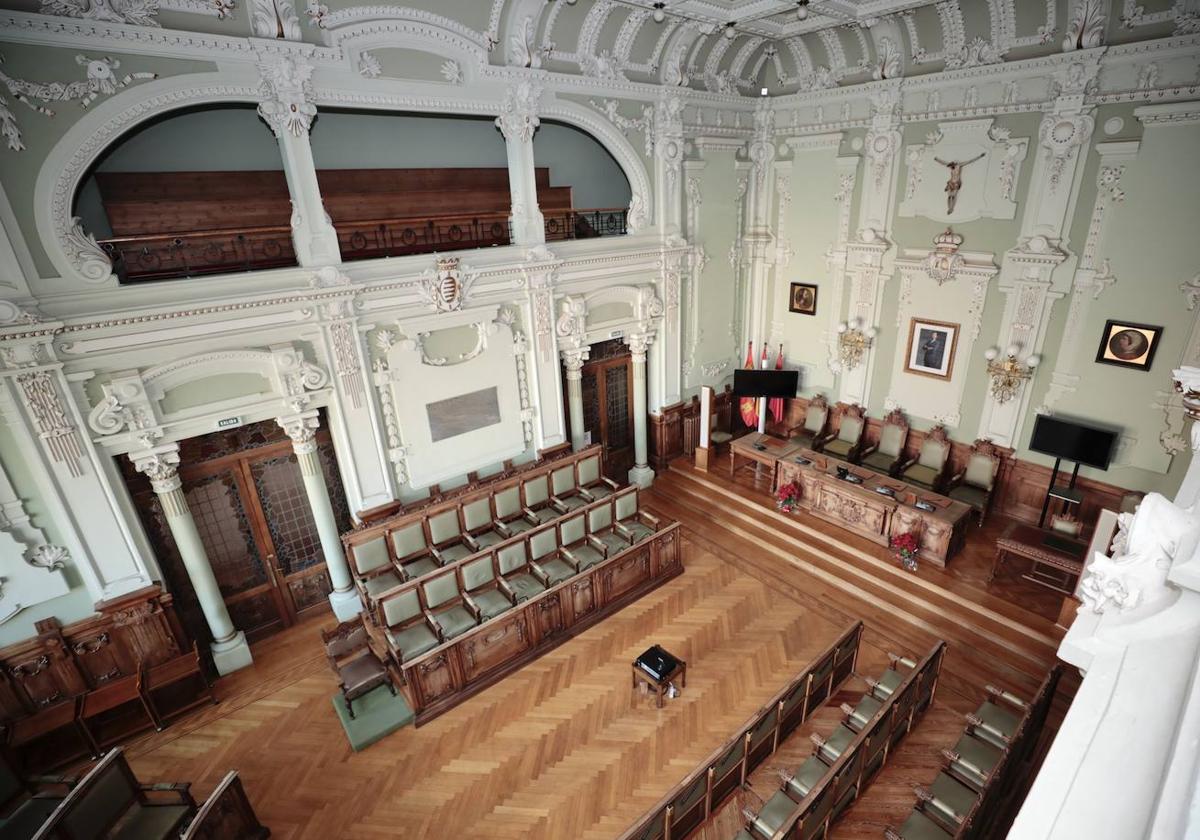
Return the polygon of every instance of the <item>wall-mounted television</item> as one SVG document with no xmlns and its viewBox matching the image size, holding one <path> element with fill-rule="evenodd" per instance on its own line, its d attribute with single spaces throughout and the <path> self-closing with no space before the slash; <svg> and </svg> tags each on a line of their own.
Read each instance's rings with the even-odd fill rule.
<svg viewBox="0 0 1200 840">
<path fill-rule="evenodd" d="M 795 370 L 767 370 L 737 369 L 734 373 L 733 391 L 735 396 L 740 397 L 795 398 L 799 384 L 799 372 Z"/>
<path fill-rule="evenodd" d="M 1037 415 L 1030 443 L 1030 449 L 1054 457 L 1087 465 L 1103 470 L 1108 468 L 1116 445 L 1118 432 L 1102 429 L 1047 415 Z"/>
</svg>

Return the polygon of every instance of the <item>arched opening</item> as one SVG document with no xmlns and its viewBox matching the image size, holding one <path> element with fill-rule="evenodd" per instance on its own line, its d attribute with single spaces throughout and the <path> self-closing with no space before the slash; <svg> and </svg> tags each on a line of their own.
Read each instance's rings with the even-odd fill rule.
<svg viewBox="0 0 1200 840">
<path fill-rule="evenodd" d="M 631 197 L 631 188 L 624 171 L 604 146 L 586 132 L 567 124 L 554 121 L 543 121 L 534 138 L 535 162 L 540 172 L 543 168 L 548 171 L 552 188 L 570 188 L 573 207 L 567 213 L 554 206 L 539 205 L 544 217 L 547 240 L 619 235 L 627 233 L 627 215 Z"/>
</svg>

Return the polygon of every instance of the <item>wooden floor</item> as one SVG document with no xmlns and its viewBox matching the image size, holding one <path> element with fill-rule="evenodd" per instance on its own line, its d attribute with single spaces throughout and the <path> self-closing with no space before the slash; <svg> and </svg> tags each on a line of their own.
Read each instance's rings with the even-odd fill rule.
<svg viewBox="0 0 1200 840">
<path fill-rule="evenodd" d="M 944 573 L 924 568 L 915 577 L 894 568 L 884 551 L 830 526 L 781 517 L 747 482 L 722 482 L 681 465 L 660 476 L 647 502 L 685 524 L 684 574 L 425 726 L 405 729 L 358 754 L 351 753 L 330 704 L 337 687 L 320 652 L 319 628 L 332 620 L 307 622 L 254 645 L 255 665 L 218 682 L 219 704 L 126 746 L 135 770 L 143 781 L 191 780 L 198 799 L 205 797 L 228 769 L 237 769 L 256 808 L 275 838 L 612 838 L 620 833 L 726 738 L 856 617 L 869 626 L 858 669 L 865 676 L 882 669 L 886 650 L 922 654 L 934 638 L 947 638 L 951 651 L 936 702 L 861 800 L 838 822 L 836 838 L 879 838 L 884 825 L 900 823 L 913 803 L 912 786 L 932 781 L 940 761 L 937 751 L 954 743 L 963 725 L 961 714 L 977 706 L 983 681 L 999 682 L 1028 694 L 1027 682 L 1050 667 L 1057 634 L 1035 594 L 1025 604 L 1016 584 L 987 587 L 978 580 L 987 537 L 974 534 L 966 561 Z M 651 643 L 660 643 L 689 661 L 688 687 L 662 710 L 630 689 L 629 662 Z M 836 704 L 855 700 L 865 686 L 857 677 L 754 774 L 746 799 L 767 798 L 778 784 L 777 769 L 798 766 L 811 750 L 808 732 L 828 732 L 840 717 Z M 704 835 L 706 840 L 732 837 L 740 823 L 732 807 Z"/>
</svg>

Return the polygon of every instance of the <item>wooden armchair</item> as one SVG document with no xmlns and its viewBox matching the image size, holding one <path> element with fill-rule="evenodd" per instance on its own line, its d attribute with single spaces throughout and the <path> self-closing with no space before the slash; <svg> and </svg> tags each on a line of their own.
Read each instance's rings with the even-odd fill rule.
<svg viewBox="0 0 1200 840">
<path fill-rule="evenodd" d="M 906 460 L 897 469 L 897 476 L 908 483 L 917 485 L 935 492 L 940 492 L 949 463 L 951 448 L 945 427 L 940 424 L 926 433 L 917 457 Z"/>
<path fill-rule="evenodd" d="M 99 758 L 104 748 L 150 728 L 161 731 L 163 726 L 154 713 L 144 693 L 142 672 L 114 678 L 83 694 L 79 715 L 80 724 L 92 744 L 93 757 Z"/>
<path fill-rule="evenodd" d="M 491 499 L 493 519 L 497 524 L 497 529 L 511 536 L 530 530 L 538 524 L 537 518 L 526 511 L 521 500 L 521 489 L 517 483 L 512 486 L 499 490 L 493 494 Z"/>
<path fill-rule="evenodd" d="M 815 439 L 813 447 L 816 451 L 820 451 L 851 462 L 856 462 L 861 448 L 866 425 L 863 409 L 856 404 L 841 406 L 839 423 L 836 433 L 832 432 Z"/>
<path fill-rule="evenodd" d="M 348 714 L 351 719 L 355 718 L 353 700 L 360 698 L 379 686 L 386 685 L 395 697 L 396 689 L 386 666 L 371 646 L 364 616 L 360 614 L 356 619 L 341 623 L 331 630 L 321 629 L 321 635 L 327 659 L 338 680 Z"/>
<path fill-rule="evenodd" d="M 812 448 L 815 443 L 825 432 L 829 417 L 829 408 L 827 399 L 822 395 L 817 395 L 810 399 L 806 409 L 804 422 L 800 430 L 790 437 L 789 442 Z"/>
<path fill-rule="evenodd" d="M 378 607 L 381 625 L 390 654 L 397 664 L 402 664 L 432 649 L 441 643 L 440 628 L 423 609 L 416 588 L 408 587 L 389 592 L 380 597 Z"/>
<path fill-rule="evenodd" d="M 576 573 L 576 569 L 560 556 L 556 528 L 551 525 L 528 533 L 527 539 L 529 563 L 530 567 L 545 583 L 547 587 L 552 586 L 569 578 Z M 579 522 L 582 527 L 582 514 Z"/>
<path fill-rule="evenodd" d="M 947 484 L 946 495 L 971 506 L 978 513 L 978 523 L 982 525 L 989 507 L 1000 463 L 1000 459 L 995 446 L 990 440 L 982 438 L 976 440 L 972 446 L 964 469 L 952 477 Z"/>
<path fill-rule="evenodd" d="M 607 503 L 595 505 L 587 510 L 587 528 L 589 536 L 603 544 L 606 556 L 613 556 L 630 547 L 632 542 L 628 532 L 617 531 L 613 513 L 614 505 L 611 500 Z"/>
<path fill-rule="evenodd" d="M 596 454 L 582 458 L 576 463 L 577 484 L 581 491 L 593 499 L 602 499 L 608 497 L 621 488 L 616 482 L 602 475 L 600 453 Z"/>
<path fill-rule="evenodd" d="M 586 512 L 582 511 L 564 518 L 558 525 L 559 554 L 572 567 L 574 572 L 579 572 L 603 562 L 607 554 L 607 547 L 598 538 L 588 532 L 585 520 L 586 514 L 592 512 L 590 508 Z"/>
<path fill-rule="evenodd" d="M 389 531 L 389 538 L 395 557 L 395 564 L 400 569 L 402 580 L 410 580 L 431 573 L 440 567 L 426 540 L 423 521 L 416 520 Z"/>
<path fill-rule="evenodd" d="M 522 491 L 525 513 L 540 524 L 548 522 L 567 512 L 566 508 L 551 495 L 549 474 L 543 473 L 528 479 L 522 483 Z"/>
<path fill-rule="evenodd" d="M 482 622 L 503 614 L 516 604 L 515 596 L 496 573 L 496 559 L 495 554 L 490 553 L 467 561 L 458 567 L 459 580 L 464 596 L 464 600 L 472 606 Z"/>
<path fill-rule="evenodd" d="M 661 519 L 640 509 L 639 491 L 638 487 L 631 487 L 616 496 L 614 500 L 614 530 L 628 538 L 631 543 L 636 543 L 652 535 L 661 528 Z"/>
<path fill-rule="evenodd" d="M 909 431 L 909 425 L 902 411 L 898 408 L 889 412 L 883 419 L 877 443 L 860 449 L 856 462 L 878 472 L 893 476 L 902 461 Z"/>
<path fill-rule="evenodd" d="M 423 608 L 427 611 L 429 619 L 438 627 L 443 641 L 448 641 L 471 629 L 479 623 L 480 615 L 474 604 L 464 598 L 458 582 L 456 569 L 448 569 L 418 583 Z"/>
<path fill-rule="evenodd" d="M 349 563 L 354 580 L 360 596 L 369 607 L 373 605 L 380 594 L 400 584 L 404 578 L 404 572 L 392 562 L 385 536 L 381 534 L 367 541 L 352 543 L 349 548 Z"/>
<path fill-rule="evenodd" d="M 511 536 L 503 527 L 494 521 L 492 514 L 490 494 L 465 503 L 460 508 L 463 531 L 478 549 L 487 548 Z"/>
<path fill-rule="evenodd" d="M 471 536 L 461 531 L 458 508 L 456 507 L 429 516 L 425 521 L 430 552 L 439 565 L 443 566 L 461 559 L 479 550 Z"/>
<path fill-rule="evenodd" d="M 550 478 L 552 499 L 560 507 L 569 512 L 590 503 L 593 499 L 589 493 L 581 488 L 577 483 L 574 463 L 550 471 Z"/>
<path fill-rule="evenodd" d="M 500 577 L 500 584 L 512 594 L 517 603 L 524 601 L 545 590 L 548 585 L 547 580 L 536 573 L 528 563 L 528 545 L 526 541 L 522 541 L 503 546 L 496 550 L 497 565 Z"/>
</svg>

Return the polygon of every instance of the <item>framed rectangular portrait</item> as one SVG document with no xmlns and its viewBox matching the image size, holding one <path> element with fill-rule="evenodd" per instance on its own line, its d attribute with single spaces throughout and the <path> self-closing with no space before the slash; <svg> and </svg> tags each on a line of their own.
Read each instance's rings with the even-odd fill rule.
<svg viewBox="0 0 1200 840">
<path fill-rule="evenodd" d="M 818 288 L 815 284 L 797 283 L 791 283 L 790 287 L 789 312 L 815 316 L 816 312 Z"/>
<path fill-rule="evenodd" d="M 911 373 L 948 380 L 952 377 L 954 358 L 960 325 L 956 323 L 944 322 L 918 318 L 911 318 L 904 370 Z"/>
<path fill-rule="evenodd" d="M 1163 331 L 1163 327 L 1140 324 L 1116 320 L 1108 320 L 1104 328 L 1095 362 L 1146 371 L 1150 368 Z"/>
</svg>

